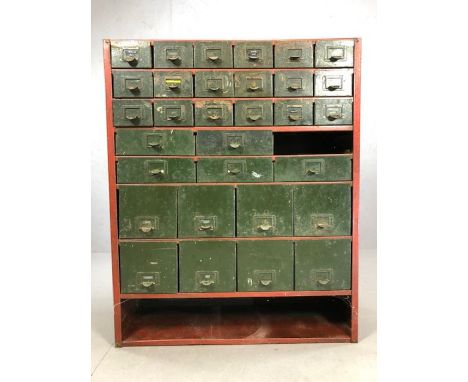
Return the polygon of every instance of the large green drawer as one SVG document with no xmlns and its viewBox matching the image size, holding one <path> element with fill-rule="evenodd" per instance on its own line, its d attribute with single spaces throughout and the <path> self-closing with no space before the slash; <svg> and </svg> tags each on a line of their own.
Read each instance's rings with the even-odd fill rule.
<svg viewBox="0 0 468 382">
<path fill-rule="evenodd" d="M 128 99 L 113 99 L 113 118 L 114 126 L 119 127 L 134 127 L 153 126 L 153 112 L 151 102 L 146 100 Z"/>
<path fill-rule="evenodd" d="M 119 158 L 117 164 L 117 183 L 171 183 L 196 182 L 196 175 L 195 162 L 190 158 Z"/>
<path fill-rule="evenodd" d="M 179 243 L 179 288 L 180 292 L 231 292 L 236 290 L 236 247 L 235 242 L 224 242 L 188 241 Z"/>
<path fill-rule="evenodd" d="M 150 242 L 127 242 L 119 244 L 120 262 L 120 275 L 121 293 L 177 293 L 178 289 L 178 270 L 177 247 L 177 243 L 163 242 L 152 243 Z"/>
<path fill-rule="evenodd" d="M 244 130 L 234 131 L 205 131 L 197 132 L 196 145 L 196 155 L 273 155 L 273 135 L 271 131 L 248 131 Z"/>
<path fill-rule="evenodd" d="M 345 239 L 341 240 L 303 240 L 295 242 L 295 290 L 347 290 L 351 288 L 351 241 Z"/>
<path fill-rule="evenodd" d="M 118 191 L 119 205 L 119 238 L 174 238 L 177 234 L 177 188 L 172 186 L 168 187 L 142 186 L 120 186 Z"/>
<path fill-rule="evenodd" d="M 237 246 L 238 286 L 238 291 L 288 291 L 294 289 L 294 266 L 293 241 L 263 241 L 239 241 Z"/>
<path fill-rule="evenodd" d="M 273 182 L 273 163 L 271 158 L 242 158 L 236 157 L 234 158 L 200 158 L 197 163 L 197 176 L 198 182 Z"/>
</svg>

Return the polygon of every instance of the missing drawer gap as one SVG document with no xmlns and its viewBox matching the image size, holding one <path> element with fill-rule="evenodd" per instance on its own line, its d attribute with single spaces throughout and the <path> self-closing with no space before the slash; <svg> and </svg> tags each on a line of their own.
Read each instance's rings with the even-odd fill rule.
<svg viewBox="0 0 468 382">
<path fill-rule="evenodd" d="M 314 154 L 341 154 L 352 153 L 353 145 L 353 132 L 315 132 L 311 133 L 305 132 L 296 132 L 292 133 L 286 132 L 274 133 L 274 155 L 291 155 Z"/>
</svg>

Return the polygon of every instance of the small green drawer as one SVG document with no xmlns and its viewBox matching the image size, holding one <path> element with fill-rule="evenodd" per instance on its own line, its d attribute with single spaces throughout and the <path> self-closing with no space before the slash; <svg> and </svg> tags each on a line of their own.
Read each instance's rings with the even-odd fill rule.
<svg viewBox="0 0 468 382">
<path fill-rule="evenodd" d="M 121 99 L 117 100 L 113 100 L 113 116 L 114 126 L 119 127 L 130 127 L 153 126 L 153 114 L 151 102 L 149 101 L 130 99 Z"/>
<path fill-rule="evenodd" d="M 275 72 L 275 97 L 297 97 L 314 96 L 314 76 L 312 71 L 300 70 L 279 70 Z"/>
<path fill-rule="evenodd" d="M 227 183 L 232 182 L 273 182 L 273 163 L 271 158 L 243 158 L 235 157 L 233 158 L 200 158 L 197 163 L 197 174 L 198 182 L 223 182 Z"/>
<path fill-rule="evenodd" d="M 200 71 L 195 73 L 195 97 L 207 97 L 209 98 L 213 97 L 234 97 L 233 74 L 232 72 L 222 71 Z"/>
<path fill-rule="evenodd" d="M 204 41 L 202 42 L 196 42 L 194 48 L 194 64 L 195 68 L 233 68 L 233 49 L 230 41 Z"/>
<path fill-rule="evenodd" d="M 193 106 L 191 100 L 156 100 L 154 103 L 154 125 L 157 126 L 180 127 L 189 126 L 193 126 Z"/>
<path fill-rule="evenodd" d="M 230 101 L 196 101 L 195 104 L 195 126 L 233 126 L 233 103 Z"/>
<path fill-rule="evenodd" d="M 352 99 L 339 99 L 331 98 L 325 99 L 317 99 L 315 103 L 315 125 L 351 125 L 353 122 L 353 103 Z"/>
<path fill-rule="evenodd" d="M 273 97 L 273 76 L 271 73 L 263 71 L 264 72 L 249 72 L 244 71 L 240 72 L 235 72 L 234 79 L 235 97 Z"/>
<path fill-rule="evenodd" d="M 150 41 L 125 40 L 127 41 L 111 41 L 111 64 L 113 68 L 151 68 L 152 66 Z"/>
<path fill-rule="evenodd" d="M 354 62 L 353 56 L 354 52 L 354 40 L 325 40 L 323 41 L 318 41 L 315 46 L 315 66 L 318 68 L 352 67 Z"/>
<path fill-rule="evenodd" d="M 253 131 L 249 130 L 229 131 L 205 131 L 197 132 L 196 147 L 197 155 L 227 155 L 231 156 L 244 155 L 273 155 L 273 135 L 271 131 Z"/>
<path fill-rule="evenodd" d="M 314 79 L 315 85 L 315 95 L 318 97 L 338 97 L 353 96 L 353 71 L 350 69 L 341 69 L 337 70 L 316 70 Z"/>
<path fill-rule="evenodd" d="M 313 52 L 314 48 L 312 42 L 301 42 L 297 41 L 295 42 L 277 42 L 275 45 L 275 67 L 280 68 L 302 68 L 313 67 Z"/>
<path fill-rule="evenodd" d="M 240 100 L 236 102 L 235 109 L 235 126 L 269 126 L 273 125 L 273 105 L 272 101 L 264 100 L 259 101 L 257 100 Z"/>
<path fill-rule="evenodd" d="M 117 182 L 121 184 L 130 183 L 175 183 L 196 182 L 196 177 L 195 162 L 190 158 L 119 158 L 117 164 Z"/>
<path fill-rule="evenodd" d="M 239 68 L 273 68 L 273 46 L 272 42 L 262 41 L 247 41 L 245 42 L 238 42 L 234 47 L 234 67 Z"/>
<path fill-rule="evenodd" d="M 147 71 L 112 71 L 113 81 L 113 96 L 117 98 L 153 98 L 153 77 L 151 72 Z"/>
<path fill-rule="evenodd" d="M 277 100 L 274 105 L 275 115 L 275 125 L 285 126 L 292 125 L 313 125 L 313 114 L 314 104 L 312 100 L 302 99 L 291 99 L 287 100 Z"/>
<path fill-rule="evenodd" d="M 193 47 L 191 42 L 180 42 L 169 41 L 165 42 L 154 42 L 154 68 L 167 68 L 171 69 L 186 68 L 193 68 Z"/>
<path fill-rule="evenodd" d="M 165 71 L 158 71 L 154 73 L 154 98 L 160 98 L 193 97 L 193 75 L 189 72 Z"/>
</svg>

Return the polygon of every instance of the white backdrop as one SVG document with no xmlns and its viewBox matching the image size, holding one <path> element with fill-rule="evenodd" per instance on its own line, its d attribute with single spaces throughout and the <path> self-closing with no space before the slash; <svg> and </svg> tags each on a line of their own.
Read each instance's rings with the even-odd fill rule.
<svg viewBox="0 0 468 382">
<path fill-rule="evenodd" d="M 376 0 L 298 0 L 294 1 L 242 0 L 229 1 L 213 0 L 92 0 L 92 88 L 90 92 L 94 104 L 93 119 L 88 127 L 91 133 L 92 157 L 92 252 L 106 252 L 110 250 L 108 204 L 104 85 L 102 61 L 102 38 L 198 39 L 273 39 L 339 37 L 363 37 L 362 73 L 361 150 L 361 247 L 376 248 L 376 148 L 377 110 L 379 91 L 378 81 L 380 74 L 375 66 L 378 46 L 375 30 L 377 11 Z"/>
</svg>

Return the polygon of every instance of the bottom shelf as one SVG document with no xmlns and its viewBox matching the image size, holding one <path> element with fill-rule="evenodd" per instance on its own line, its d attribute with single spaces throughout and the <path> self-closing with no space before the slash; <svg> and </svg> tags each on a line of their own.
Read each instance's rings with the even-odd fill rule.
<svg viewBox="0 0 468 382">
<path fill-rule="evenodd" d="M 216 344 L 298 343 L 315 342 L 351 342 L 351 312 L 348 297 L 292 297 L 285 298 L 204 299 L 150 300 L 125 300 L 122 304 L 122 324 L 123 340 L 121 346 Z"/>
</svg>

